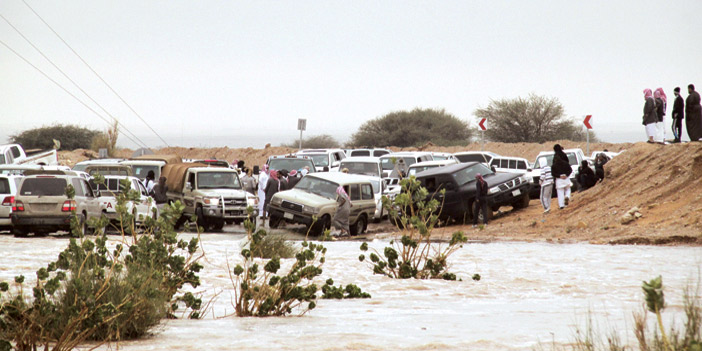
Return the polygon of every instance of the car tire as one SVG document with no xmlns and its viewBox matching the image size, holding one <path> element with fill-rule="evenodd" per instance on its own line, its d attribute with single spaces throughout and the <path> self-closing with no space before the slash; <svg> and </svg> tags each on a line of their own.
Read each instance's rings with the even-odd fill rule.
<svg viewBox="0 0 702 351">
<path fill-rule="evenodd" d="M 282 222 L 283 218 L 277 215 L 273 214 L 272 213 L 269 217 L 269 226 L 271 229 L 275 229 L 279 227 L 281 222 Z"/>
<path fill-rule="evenodd" d="M 196 218 L 197 222 L 196 225 L 203 228 L 203 232 L 207 232 L 210 229 L 208 221 L 204 215 L 202 208 L 203 207 L 197 207 L 195 213 L 196 211 Z"/>
<path fill-rule="evenodd" d="M 213 221 L 212 226 L 212 230 L 215 231 L 219 232 L 222 231 L 225 221 L 222 219 L 217 219 Z"/>
<path fill-rule="evenodd" d="M 360 215 L 356 222 L 350 228 L 351 235 L 359 235 L 365 232 L 365 231 L 367 227 L 367 219 L 364 213 Z"/>
<path fill-rule="evenodd" d="M 310 234 L 314 236 L 319 236 L 323 235 L 324 231 L 330 229 L 331 227 L 331 219 L 330 215 L 326 214 L 316 221 L 310 230 Z"/>
<path fill-rule="evenodd" d="M 513 208 L 516 209 L 523 209 L 528 207 L 530 200 L 530 198 L 528 194 L 526 194 L 519 198 L 519 200 L 514 203 L 513 204 Z"/>
<path fill-rule="evenodd" d="M 27 237 L 29 233 L 27 229 L 23 227 L 15 226 L 12 229 L 12 233 L 14 236 L 15 237 Z"/>
</svg>

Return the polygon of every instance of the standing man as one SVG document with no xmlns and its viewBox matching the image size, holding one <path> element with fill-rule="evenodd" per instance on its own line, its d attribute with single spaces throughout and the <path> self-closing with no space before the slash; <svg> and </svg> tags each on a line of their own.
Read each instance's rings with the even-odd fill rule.
<svg viewBox="0 0 702 351">
<path fill-rule="evenodd" d="M 656 110 L 656 105 L 651 89 L 645 89 L 644 92 L 645 104 L 643 112 L 644 112 L 642 124 L 645 126 L 646 133 L 648 138 L 647 143 L 654 143 L 654 138 L 657 134 L 656 131 L 656 124 L 658 121 Z M 556 174 L 553 178 L 557 178 Z"/>
<path fill-rule="evenodd" d="M 700 96 L 698 92 L 696 92 L 693 84 L 688 84 L 688 95 L 686 99 L 685 106 L 686 127 L 691 141 L 698 141 L 702 136 L 702 106 L 700 106 Z"/>
<path fill-rule="evenodd" d="M 675 138 L 674 142 L 679 143 L 681 142 L 682 132 L 682 121 L 684 117 L 684 101 L 680 94 L 680 87 L 675 87 L 674 92 L 675 98 L 672 112 L 672 116 L 673 120 L 672 127 Z"/>
<path fill-rule="evenodd" d="M 168 200 L 167 196 L 168 188 L 166 183 L 167 179 L 163 176 L 160 176 L 158 183 L 153 187 L 153 198 L 155 202 L 160 213 L 163 209 L 163 207 L 167 204 Z"/>
<path fill-rule="evenodd" d="M 554 186 L 554 179 L 551 173 L 551 168 L 547 163 L 542 169 L 540 177 L 540 183 L 541 187 L 540 200 L 544 209 L 544 213 L 549 213 L 551 206 L 552 190 Z"/>
</svg>

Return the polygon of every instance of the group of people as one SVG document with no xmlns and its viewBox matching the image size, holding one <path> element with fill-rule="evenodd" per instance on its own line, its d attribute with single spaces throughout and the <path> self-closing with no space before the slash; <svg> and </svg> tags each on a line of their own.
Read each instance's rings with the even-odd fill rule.
<svg viewBox="0 0 702 351">
<path fill-rule="evenodd" d="M 253 188 L 257 188 L 257 193 L 259 201 L 259 218 L 263 221 L 268 218 L 268 207 L 270 200 L 277 192 L 290 189 L 294 187 L 304 175 L 308 173 L 309 169 L 305 168 L 299 170 L 269 170 L 268 165 L 263 165 L 260 172 L 257 185 Z M 254 181 L 256 180 L 247 172 L 246 174 Z M 250 186 L 246 185 L 245 188 L 249 191 Z M 241 182 L 244 183 L 244 177 Z M 250 181 L 246 180 L 247 184 Z M 252 195 L 255 192 L 251 191 Z"/>
<path fill-rule="evenodd" d="M 680 143 L 682 136 L 682 122 L 684 118 L 688 135 L 691 141 L 699 141 L 702 137 L 702 107 L 700 104 L 700 94 L 696 92 L 693 84 L 688 84 L 688 97 L 683 101 L 679 86 L 674 89 L 675 100 L 673 105 L 672 116 L 673 120 L 672 125 L 673 134 L 674 138 L 673 142 Z M 647 143 L 665 143 L 665 128 L 664 123 L 667 106 L 667 97 L 662 88 L 658 88 L 654 91 L 648 88 L 643 91 L 645 101 L 643 119 L 642 123 L 645 127 L 646 133 L 648 138 Z"/>
</svg>

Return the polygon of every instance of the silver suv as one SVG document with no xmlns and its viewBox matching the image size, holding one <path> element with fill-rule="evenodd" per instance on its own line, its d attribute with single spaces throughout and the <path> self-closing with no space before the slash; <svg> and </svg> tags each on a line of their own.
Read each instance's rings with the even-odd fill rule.
<svg viewBox="0 0 702 351">
<path fill-rule="evenodd" d="M 70 231 L 70 221 L 73 210 L 77 214 L 82 232 L 86 233 L 88 228 L 87 220 L 93 218 L 99 218 L 101 214 L 98 196 L 91 188 L 87 181 L 73 172 L 68 171 L 63 174 L 43 174 L 24 177 L 19 186 L 13 207 L 12 218 L 13 229 L 15 236 L 24 236 L 30 233 L 43 234 L 59 231 Z M 70 200 L 66 194 L 66 188 L 71 184 L 75 191 L 75 197 Z"/>
</svg>

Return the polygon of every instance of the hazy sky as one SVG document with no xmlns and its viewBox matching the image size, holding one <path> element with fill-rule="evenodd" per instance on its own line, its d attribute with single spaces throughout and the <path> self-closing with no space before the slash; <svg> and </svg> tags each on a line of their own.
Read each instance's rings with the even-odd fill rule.
<svg viewBox="0 0 702 351">
<path fill-rule="evenodd" d="M 644 88 L 664 87 L 672 106 L 674 86 L 683 87 L 694 82 L 702 91 L 702 1 L 467 1 L 167 1 L 25 0 L 48 23 L 172 146 L 261 146 L 295 140 L 297 118 L 308 118 L 306 135 L 330 134 L 344 141 L 364 122 L 393 111 L 419 108 L 441 108 L 475 125 L 474 109 L 487 106 L 491 99 L 512 98 L 532 93 L 559 98 L 570 117 L 593 115 L 594 131 L 606 141 L 645 141 L 641 120 Z M 6 48 L 0 44 L 0 143 L 21 130 L 57 123 L 71 123 L 104 130 L 107 124 Z M 128 129 L 152 147 L 164 144 L 99 81 L 21 0 L 1 0 L 0 13 Z M 0 17 L 0 39 L 89 105 L 95 106 L 41 56 L 11 26 Z M 133 148 L 135 143 L 121 137 L 120 145 Z"/>
</svg>

